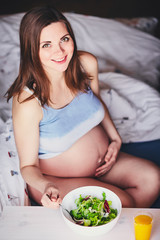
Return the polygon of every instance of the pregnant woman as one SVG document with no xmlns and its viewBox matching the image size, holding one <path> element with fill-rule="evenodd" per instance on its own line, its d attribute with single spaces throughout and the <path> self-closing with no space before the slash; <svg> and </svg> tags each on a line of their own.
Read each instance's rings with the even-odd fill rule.
<svg viewBox="0 0 160 240">
<path fill-rule="evenodd" d="M 20 39 L 21 55 L 19 73 L 17 78 L 7 92 L 7 99 L 13 98 L 13 123 L 15 140 L 20 162 L 21 174 L 28 185 L 29 195 L 38 203 L 48 207 L 57 208 L 65 195 L 70 191 L 80 186 L 93 185 L 105 187 L 115 192 L 120 198 L 124 207 L 149 207 L 155 200 L 159 193 L 159 168 L 151 162 L 125 154 L 119 151 L 121 147 L 121 139 L 113 124 L 106 107 L 101 100 L 99 94 L 98 72 L 97 59 L 91 54 L 86 52 L 78 51 L 72 29 L 66 18 L 58 11 L 50 7 L 39 7 L 31 10 L 25 14 L 21 22 L 20 29 Z"/>
</svg>

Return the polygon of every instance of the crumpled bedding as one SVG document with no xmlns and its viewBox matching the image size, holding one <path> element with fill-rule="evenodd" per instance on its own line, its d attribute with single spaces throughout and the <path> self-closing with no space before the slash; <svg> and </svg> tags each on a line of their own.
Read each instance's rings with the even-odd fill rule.
<svg viewBox="0 0 160 240">
<path fill-rule="evenodd" d="M 106 104 L 116 127 L 122 137 L 123 143 L 135 142 L 152 141 L 150 140 L 160 139 L 160 93 L 155 89 L 145 83 L 125 75 L 117 73 L 100 73 L 99 76 L 100 82 L 103 83 L 101 90 L 101 96 L 103 100 Z M 106 90 L 104 83 L 110 86 L 111 90 Z"/>
<path fill-rule="evenodd" d="M 2 212 L 2 211 L 5 206 L 19 206 L 30 205 L 29 201 L 26 184 L 23 179 L 20 172 L 19 165 L 19 160 L 15 144 L 12 125 L 12 120 L 11 118 L 6 121 L 4 132 L 0 135 L 0 216 Z"/>
<path fill-rule="evenodd" d="M 159 78 L 160 80 L 160 40 L 151 35 L 125 25 L 112 19 L 108 19 L 91 16 L 86 16 L 79 14 L 69 13 L 64 14 L 70 22 L 74 31 L 77 43 L 79 49 L 87 51 L 92 53 L 98 58 L 99 64 L 99 72 L 106 72 L 108 69 L 108 64 L 112 64 L 114 66 L 123 73 L 130 76 L 143 81 L 151 85 L 156 88 L 160 86 Z"/>
</svg>

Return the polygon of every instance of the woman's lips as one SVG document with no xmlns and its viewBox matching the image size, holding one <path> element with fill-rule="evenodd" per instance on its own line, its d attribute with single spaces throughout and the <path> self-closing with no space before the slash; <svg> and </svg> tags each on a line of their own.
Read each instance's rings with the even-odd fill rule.
<svg viewBox="0 0 160 240">
<path fill-rule="evenodd" d="M 54 60 L 52 58 L 52 61 L 56 63 L 61 64 L 65 63 L 67 58 L 67 54 L 66 56 L 60 59 Z"/>
</svg>

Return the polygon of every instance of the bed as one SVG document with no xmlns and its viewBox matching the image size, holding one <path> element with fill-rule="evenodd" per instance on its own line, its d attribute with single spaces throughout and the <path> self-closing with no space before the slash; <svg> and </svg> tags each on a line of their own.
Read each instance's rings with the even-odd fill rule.
<svg viewBox="0 0 160 240">
<path fill-rule="evenodd" d="M 160 40 L 153 35 L 158 22 L 157 18 L 114 19 L 69 12 L 63 12 L 73 27 L 77 41 L 78 49 L 87 51 L 92 53 L 97 57 L 99 66 L 100 94 L 108 108 L 115 125 L 119 132 L 123 141 L 122 150 L 137 156 L 144 157 L 160 165 L 160 73 Z M 19 58 L 19 35 L 18 37 L 19 24 L 24 12 L 20 13 L 10 14 L 0 16 L 0 31 L 1 35 L 0 42 L 0 137 L 0 214 L 3 210 L 4 206 L 9 205 L 29 205 L 30 203 L 28 196 L 26 184 L 21 176 L 19 168 L 19 161 L 14 140 L 12 124 L 11 100 L 8 104 L 3 96 L 18 74 Z M 160 207 L 159 200 L 155 206 Z"/>
</svg>

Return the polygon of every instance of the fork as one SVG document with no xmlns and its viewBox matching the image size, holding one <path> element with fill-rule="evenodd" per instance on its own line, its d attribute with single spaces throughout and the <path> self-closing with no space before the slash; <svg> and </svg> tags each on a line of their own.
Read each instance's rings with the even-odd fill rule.
<svg viewBox="0 0 160 240">
<path fill-rule="evenodd" d="M 63 210 L 67 211 L 67 212 L 72 218 L 73 220 L 73 218 L 69 210 L 65 209 L 62 204 L 59 204 L 59 206 L 61 206 Z"/>
<path fill-rule="evenodd" d="M 71 217 L 73 219 L 74 221 L 74 219 L 69 210 L 65 209 L 62 204 L 59 204 L 59 206 L 61 206 L 63 210 L 67 211 L 67 212 Z M 49 194 L 46 194 L 46 195 L 51 201 L 51 196 L 50 198 Z"/>
</svg>

